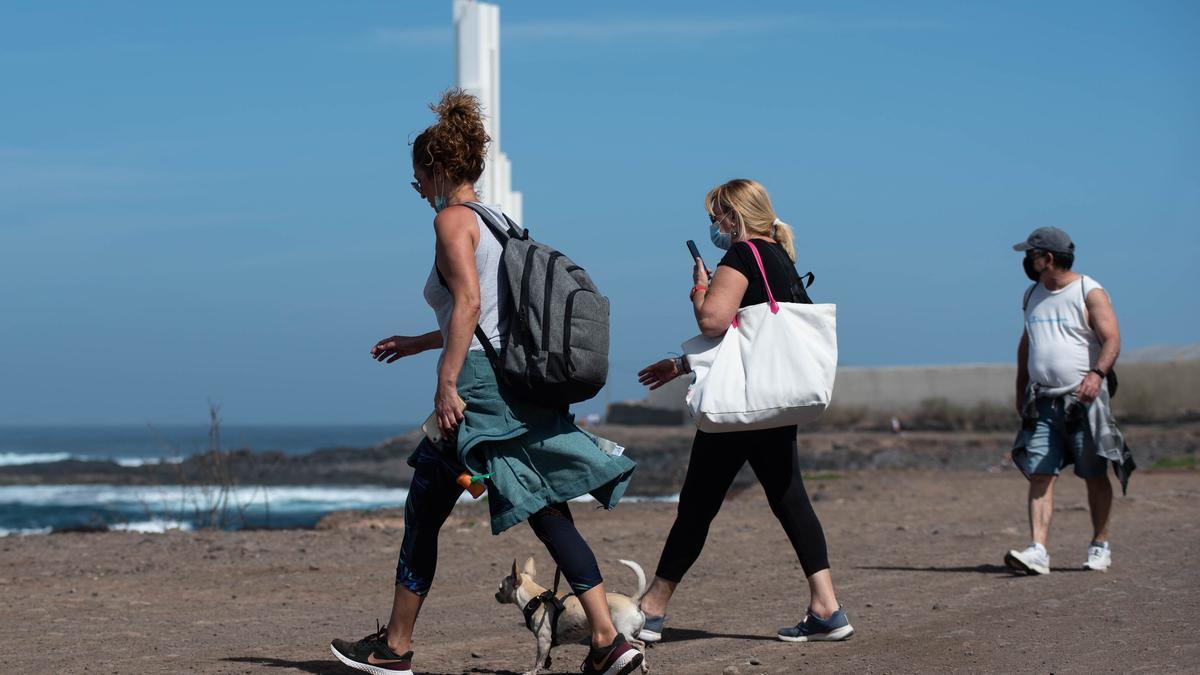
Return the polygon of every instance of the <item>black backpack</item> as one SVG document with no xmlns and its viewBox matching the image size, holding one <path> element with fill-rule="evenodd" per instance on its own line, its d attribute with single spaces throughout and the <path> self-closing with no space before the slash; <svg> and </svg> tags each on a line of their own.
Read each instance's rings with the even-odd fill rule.
<svg viewBox="0 0 1200 675">
<path fill-rule="evenodd" d="M 490 210 L 478 203 L 464 203 L 478 215 L 503 247 L 500 282 L 508 285 L 507 302 L 498 309 L 508 320 L 508 330 L 498 354 L 481 328 L 476 326 L 475 334 L 496 371 L 499 380 L 513 393 L 522 398 L 558 408 L 593 398 L 606 384 L 609 362 L 609 300 L 601 294 L 585 270 L 563 254 L 530 238 L 528 233 L 505 215 L 501 224 Z"/>
</svg>

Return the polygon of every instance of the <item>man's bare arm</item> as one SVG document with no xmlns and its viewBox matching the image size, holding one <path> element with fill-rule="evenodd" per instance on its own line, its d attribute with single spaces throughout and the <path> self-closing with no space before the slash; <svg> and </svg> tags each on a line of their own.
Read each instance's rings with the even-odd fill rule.
<svg viewBox="0 0 1200 675">
<path fill-rule="evenodd" d="M 1102 346 L 1096 363 L 1092 364 L 1092 368 L 1098 369 L 1108 374 L 1115 364 L 1120 352 L 1120 335 L 1117 320 L 1108 295 L 1101 289 L 1093 289 L 1085 298 L 1089 324 L 1095 332 Z M 1089 404 L 1100 394 L 1101 376 L 1095 372 L 1088 372 L 1076 391 L 1081 402 Z"/>
<path fill-rule="evenodd" d="M 1016 408 L 1019 414 L 1023 413 L 1025 394 L 1029 379 L 1028 368 L 1029 344 L 1027 331 L 1023 331 L 1019 343 L 1017 355 L 1017 364 L 1016 387 L 1015 396 Z"/>
<path fill-rule="evenodd" d="M 1121 342 L 1119 327 L 1117 319 L 1109 297 L 1106 292 L 1101 289 L 1094 289 L 1087 295 L 1086 302 L 1090 325 L 1097 335 L 1102 345 L 1101 351 L 1097 361 L 1093 366 L 1107 373 L 1111 371 L 1117 360 L 1120 352 Z"/>
</svg>

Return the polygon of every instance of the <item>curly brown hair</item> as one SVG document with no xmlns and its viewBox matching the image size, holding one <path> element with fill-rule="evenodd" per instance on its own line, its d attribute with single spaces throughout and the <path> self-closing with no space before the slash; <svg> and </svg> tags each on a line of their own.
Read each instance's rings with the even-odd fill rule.
<svg viewBox="0 0 1200 675">
<path fill-rule="evenodd" d="M 452 88 L 444 92 L 439 103 L 429 105 L 439 119 L 417 136 L 412 145 L 413 163 L 422 166 L 432 173 L 439 173 L 455 184 L 475 183 L 483 172 L 487 146 L 491 139 L 485 131 L 479 100 L 459 88 Z"/>
</svg>

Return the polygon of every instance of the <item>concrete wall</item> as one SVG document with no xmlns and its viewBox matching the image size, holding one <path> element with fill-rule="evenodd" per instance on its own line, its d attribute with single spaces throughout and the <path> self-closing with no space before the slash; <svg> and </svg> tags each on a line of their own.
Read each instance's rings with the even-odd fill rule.
<svg viewBox="0 0 1200 675">
<path fill-rule="evenodd" d="M 834 404 L 873 408 L 891 407 L 904 408 L 914 407 L 924 400 L 941 397 L 962 405 L 974 405 L 982 403 L 1010 404 L 1014 398 L 1016 365 L 980 364 L 975 365 L 868 368 L 838 368 L 834 390 Z"/>
<path fill-rule="evenodd" d="M 943 398 L 966 407 L 987 403 L 1010 406 L 1014 398 L 1015 365 L 998 364 L 865 368 L 838 368 L 832 406 L 858 407 L 879 410 L 913 409 L 926 399 Z M 1118 363 L 1120 391 L 1113 404 L 1117 414 L 1142 419 L 1160 419 L 1200 413 L 1200 359 L 1159 363 Z M 681 378 L 653 392 L 638 405 L 666 409 L 682 409 L 687 386 L 687 378 Z"/>
<path fill-rule="evenodd" d="M 1006 404 L 1012 400 L 1015 374 L 1015 366 L 988 365 L 870 368 L 838 368 L 834 391 L 834 404 L 874 408 L 889 407 L 912 407 L 929 398 L 944 397 L 968 405 L 984 402 Z M 671 408 L 682 406 L 688 382 L 682 378 L 648 394 L 646 403 L 652 407 Z"/>
</svg>

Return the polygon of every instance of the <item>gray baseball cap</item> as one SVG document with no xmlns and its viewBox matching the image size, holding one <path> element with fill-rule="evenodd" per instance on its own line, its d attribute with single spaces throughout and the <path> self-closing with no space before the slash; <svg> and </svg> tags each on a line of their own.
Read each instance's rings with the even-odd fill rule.
<svg viewBox="0 0 1200 675">
<path fill-rule="evenodd" d="M 1042 227 L 1033 231 L 1025 241 L 1018 243 L 1013 246 L 1014 251 L 1026 251 L 1034 249 L 1060 253 L 1074 253 L 1075 246 L 1068 234 L 1062 230 L 1054 227 Z"/>
</svg>

